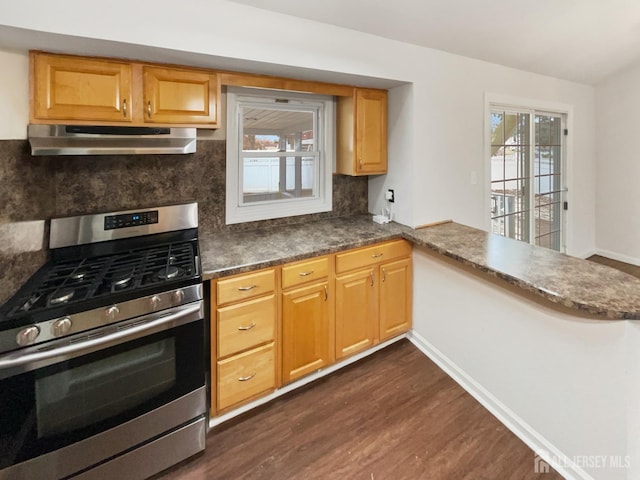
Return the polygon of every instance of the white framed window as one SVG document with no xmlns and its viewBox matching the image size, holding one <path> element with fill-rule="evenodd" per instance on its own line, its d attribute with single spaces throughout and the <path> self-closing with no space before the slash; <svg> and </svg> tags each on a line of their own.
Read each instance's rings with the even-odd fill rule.
<svg viewBox="0 0 640 480">
<path fill-rule="evenodd" d="M 334 97 L 279 91 L 229 87 L 227 91 L 227 142 L 226 223 L 230 224 L 328 211 L 332 210 L 332 177 L 335 153 Z"/>
</svg>

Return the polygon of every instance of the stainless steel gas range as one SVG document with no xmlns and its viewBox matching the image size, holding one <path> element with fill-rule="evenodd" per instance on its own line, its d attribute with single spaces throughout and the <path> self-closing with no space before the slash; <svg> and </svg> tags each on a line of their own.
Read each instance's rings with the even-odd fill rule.
<svg viewBox="0 0 640 480">
<path fill-rule="evenodd" d="M 65 478 L 100 479 L 112 478 L 141 479 L 152 475 L 204 449 L 206 428 L 205 331 L 203 292 L 197 240 L 197 204 L 180 205 L 57 219 L 51 220 L 51 259 L 0 310 L 0 479 L 58 479 Z"/>
</svg>

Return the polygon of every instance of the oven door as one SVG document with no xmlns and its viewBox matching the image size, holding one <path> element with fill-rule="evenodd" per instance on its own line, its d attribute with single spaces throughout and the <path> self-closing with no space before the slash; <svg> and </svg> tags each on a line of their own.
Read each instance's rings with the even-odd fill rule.
<svg viewBox="0 0 640 480">
<path fill-rule="evenodd" d="M 195 411 L 185 413 L 174 405 L 198 391 L 204 399 L 205 374 L 203 305 L 201 301 L 101 328 L 81 335 L 0 356 L 0 478 L 53 478 L 58 478 L 74 473 L 191 420 L 197 415 L 205 413 L 204 401 L 188 402 Z M 161 412 L 168 405 L 172 405 L 177 418 L 167 420 L 168 411 Z M 146 419 L 144 425 L 137 419 Z"/>
</svg>

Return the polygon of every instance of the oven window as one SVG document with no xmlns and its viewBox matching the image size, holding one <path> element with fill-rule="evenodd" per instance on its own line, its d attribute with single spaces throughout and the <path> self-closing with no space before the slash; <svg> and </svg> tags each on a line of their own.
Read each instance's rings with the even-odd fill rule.
<svg viewBox="0 0 640 480">
<path fill-rule="evenodd" d="M 204 320 L 187 324 L 25 373 L 0 380 L 0 469 L 25 461 L 103 432 L 147 413 L 204 386 L 205 382 Z"/>
<path fill-rule="evenodd" d="M 176 384 L 176 369 L 175 338 L 168 338 L 83 365 L 36 379 L 35 384 L 35 400 L 38 438 L 46 437 L 75 430 L 87 426 L 130 410 L 171 389 Z"/>
</svg>

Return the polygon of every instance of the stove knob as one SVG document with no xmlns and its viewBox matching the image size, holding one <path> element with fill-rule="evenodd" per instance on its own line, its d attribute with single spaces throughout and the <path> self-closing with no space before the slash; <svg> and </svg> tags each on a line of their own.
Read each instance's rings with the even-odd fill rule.
<svg viewBox="0 0 640 480">
<path fill-rule="evenodd" d="M 54 337 L 60 337 L 66 335 L 70 330 L 72 326 L 72 321 L 68 316 L 63 318 L 55 321 L 52 325 L 52 333 Z"/>
<path fill-rule="evenodd" d="M 115 305 L 114 305 L 110 307 L 105 311 L 106 316 L 109 321 L 114 321 L 116 318 L 119 312 L 119 308 Z"/>
<path fill-rule="evenodd" d="M 161 302 L 161 298 L 157 295 L 153 295 L 150 300 L 150 303 L 153 310 L 155 310 L 159 307 Z"/>
<path fill-rule="evenodd" d="M 177 289 L 179 290 L 174 291 L 172 295 L 173 304 L 176 305 L 181 303 L 184 299 L 185 295 L 183 290 L 181 289 Z"/>
<path fill-rule="evenodd" d="M 40 328 L 34 325 L 23 329 L 16 335 L 16 341 L 18 345 L 22 346 L 26 346 L 31 344 L 35 341 L 38 336 L 40 332 Z"/>
</svg>

